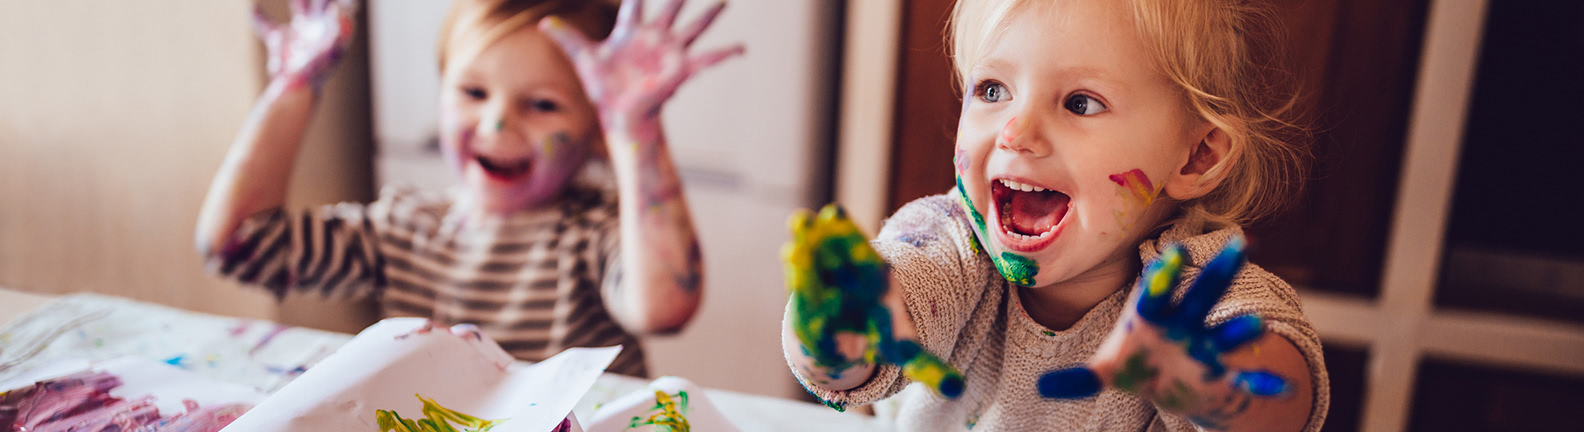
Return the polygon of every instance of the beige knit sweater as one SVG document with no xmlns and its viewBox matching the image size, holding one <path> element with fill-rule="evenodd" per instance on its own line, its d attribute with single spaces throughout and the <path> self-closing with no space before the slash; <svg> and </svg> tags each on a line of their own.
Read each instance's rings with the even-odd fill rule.
<svg viewBox="0 0 1584 432">
<path fill-rule="evenodd" d="M 1035 386 L 1038 377 L 1050 370 L 1081 364 L 1089 359 L 1120 317 L 1130 288 L 1122 289 L 1097 305 L 1070 329 L 1055 332 L 1033 321 L 988 258 L 969 247 L 973 235 L 968 219 L 958 203 L 948 194 L 917 199 L 892 215 L 872 245 L 890 263 L 895 286 L 900 287 L 923 346 L 959 368 L 966 377 L 966 390 L 958 400 L 945 400 L 920 384 L 911 384 L 894 365 L 881 366 L 869 382 L 847 391 L 831 391 L 810 382 L 793 367 L 799 381 L 814 395 L 834 405 L 867 404 L 890 398 L 876 406 L 880 416 L 894 416 L 900 431 L 984 430 L 1001 431 L 1193 431 L 1198 429 L 1184 418 L 1159 411 L 1147 400 L 1110 388 L 1093 398 L 1078 400 L 1053 400 L 1040 397 Z M 1263 317 L 1269 330 L 1290 340 L 1308 361 L 1315 401 L 1305 431 L 1319 431 L 1328 407 L 1328 380 L 1318 337 L 1303 314 L 1295 290 L 1272 274 L 1250 263 L 1235 278 L 1232 287 L 1206 320 L 1213 325 L 1243 314 L 1256 313 Z M 1181 243 L 1190 254 L 1182 272 L 1183 284 L 1192 283 L 1200 270 L 1239 229 L 1234 227 L 1205 233 L 1201 227 L 1178 223 L 1139 247 L 1143 262 L 1154 259 L 1163 243 Z"/>
</svg>

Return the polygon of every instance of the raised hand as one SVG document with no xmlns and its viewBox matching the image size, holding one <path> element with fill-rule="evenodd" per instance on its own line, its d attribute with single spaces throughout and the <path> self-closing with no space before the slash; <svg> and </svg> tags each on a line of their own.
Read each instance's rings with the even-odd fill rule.
<svg viewBox="0 0 1584 432">
<path fill-rule="evenodd" d="M 1165 410 L 1183 415 L 1201 426 L 1214 428 L 1225 424 L 1248 408 L 1253 398 L 1283 396 L 1289 393 L 1286 379 L 1265 370 L 1230 370 L 1221 362 L 1224 354 L 1238 349 L 1264 334 L 1260 317 L 1252 315 L 1239 316 L 1216 326 L 1205 326 L 1206 316 L 1226 291 L 1244 261 L 1244 241 L 1235 237 L 1206 267 L 1178 304 L 1171 305 L 1171 292 L 1177 283 L 1185 253 L 1180 247 L 1173 246 L 1147 266 L 1128 307 L 1114 330 L 1088 365 L 1048 372 L 1037 383 L 1041 395 L 1050 398 L 1084 398 L 1096 394 L 1104 387 L 1115 387 L 1149 399 Z"/>
<path fill-rule="evenodd" d="M 839 206 L 826 205 L 816 217 L 805 210 L 794 214 L 789 221 L 793 239 L 783 249 L 792 312 L 793 330 L 806 353 L 814 359 L 816 365 L 834 370 L 842 370 L 857 364 L 886 362 L 900 365 L 908 378 L 925 383 L 944 397 L 955 398 L 963 391 L 963 377 L 948 364 L 924 350 L 913 340 L 895 338 L 892 331 L 892 314 L 881 302 L 889 288 L 889 270 L 885 262 L 870 246 L 867 239 Z M 837 337 L 842 334 L 862 336 L 867 342 L 860 353 L 844 349 Z"/>
<path fill-rule="evenodd" d="M 267 47 L 267 69 L 271 79 L 282 82 L 289 90 L 306 86 L 317 92 L 328 78 L 333 68 L 343 56 L 351 41 L 355 27 L 353 18 L 356 12 L 357 4 L 355 0 L 289 0 L 292 16 L 289 23 L 282 25 L 274 22 L 265 15 L 261 7 L 255 6 L 254 19 L 255 31 Z"/>
<path fill-rule="evenodd" d="M 743 45 L 734 45 L 689 56 L 688 48 L 712 23 L 726 5 L 722 2 L 712 6 L 703 16 L 679 31 L 673 31 L 673 25 L 685 0 L 672 0 L 658 19 L 645 22 L 643 18 L 643 0 L 626 0 L 621 6 L 615 26 L 609 38 L 597 44 L 556 17 L 548 17 L 539 24 L 540 29 L 556 41 L 571 59 L 591 99 L 597 104 L 604 126 L 632 134 L 641 140 L 659 131 L 658 112 L 663 103 L 688 79 L 698 72 L 744 51 Z"/>
</svg>

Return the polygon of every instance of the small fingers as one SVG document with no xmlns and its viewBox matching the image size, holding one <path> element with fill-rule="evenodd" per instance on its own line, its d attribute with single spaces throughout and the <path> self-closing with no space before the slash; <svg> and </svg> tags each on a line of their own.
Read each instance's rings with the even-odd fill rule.
<svg viewBox="0 0 1584 432">
<path fill-rule="evenodd" d="M 726 6 L 726 2 L 722 1 L 711 6 L 705 11 L 703 15 L 690 24 L 679 34 L 684 46 L 689 46 L 701 36 L 704 31 L 708 29 Z"/>
<path fill-rule="evenodd" d="M 252 16 L 252 23 L 255 34 L 262 39 L 266 38 L 275 31 L 276 25 L 264 10 L 262 6 L 255 4 Z"/>
<path fill-rule="evenodd" d="M 1049 372 L 1041 376 L 1037 381 L 1037 389 L 1042 397 L 1057 399 L 1074 399 L 1091 397 L 1099 393 L 1103 386 L 1101 379 L 1092 369 L 1084 366 L 1078 366 Z"/>
<path fill-rule="evenodd" d="M 624 0 L 620 6 L 615 24 L 611 36 L 611 40 L 620 40 L 624 39 L 634 31 L 642 21 L 643 9 L 644 0 Z"/>
<path fill-rule="evenodd" d="M 541 20 L 538 25 L 539 30 L 548 36 L 560 46 L 567 56 L 574 61 L 583 53 L 591 49 L 592 43 L 580 32 L 557 16 L 550 16 Z"/>
<path fill-rule="evenodd" d="M 1226 292 L 1232 279 L 1240 269 L 1244 260 L 1245 243 L 1242 237 L 1233 237 L 1219 254 L 1206 265 L 1197 279 L 1185 294 L 1175 317 L 1187 325 L 1201 325 L 1209 312 Z"/>
<path fill-rule="evenodd" d="M 1285 395 L 1290 391 L 1290 387 L 1285 379 L 1271 372 L 1260 370 L 1255 371 L 1242 371 L 1236 374 L 1232 384 L 1236 389 L 1254 396 L 1265 397 L 1276 397 Z"/>
<path fill-rule="evenodd" d="M 719 63 L 732 57 L 745 54 L 745 46 L 738 44 L 729 47 L 713 50 L 694 56 L 688 60 L 687 73 L 690 75 L 699 71 L 710 68 Z"/>
<path fill-rule="evenodd" d="M 1179 245 L 1171 245 L 1158 257 L 1147 266 L 1139 282 L 1140 296 L 1137 306 L 1137 310 L 1140 316 L 1153 322 L 1162 322 L 1169 314 L 1171 293 L 1177 283 L 1186 253 Z"/>
<path fill-rule="evenodd" d="M 944 361 L 923 349 L 915 342 L 911 340 L 898 340 L 894 345 L 894 358 L 888 359 L 902 367 L 904 375 L 916 382 L 923 383 L 947 399 L 955 399 L 961 395 L 965 386 L 963 377 L 957 370 Z"/>
<path fill-rule="evenodd" d="M 666 6 L 658 20 L 659 28 L 667 29 L 671 28 L 685 3 L 685 0 L 672 0 Z"/>
<path fill-rule="evenodd" d="M 1243 315 L 1217 325 L 1210 329 L 1211 345 L 1216 352 L 1227 352 L 1232 351 L 1260 337 L 1264 331 L 1262 319 L 1255 315 Z"/>
</svg>

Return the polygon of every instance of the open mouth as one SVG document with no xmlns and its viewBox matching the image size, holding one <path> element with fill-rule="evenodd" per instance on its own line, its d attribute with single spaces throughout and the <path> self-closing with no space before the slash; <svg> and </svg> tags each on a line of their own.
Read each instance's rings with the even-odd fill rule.
<svg viewBox="0 0 1584 432">
<path fill-rule="evenodd" d="M 509 159 L 493 158 L 486 156 L 480 155 L 475 158 L 479 165 L 489 177 L 499 180 L 506 181 L 514 180 L 521 177 L 526 174 L 531 166 L 531 159 Z"/>
<path fill-rule="evenodd" d="M 993 201 L 992 216 L 999 226 L 997 235 L 1008 248 L 1022 252 L 1032 252 L 1041 249 L 1055 239 L 1062 221 L 1070 210 L 1070 197 L 1064 193 L 1007 179 L 998 179 L 990 182 Z"/>
</svg>

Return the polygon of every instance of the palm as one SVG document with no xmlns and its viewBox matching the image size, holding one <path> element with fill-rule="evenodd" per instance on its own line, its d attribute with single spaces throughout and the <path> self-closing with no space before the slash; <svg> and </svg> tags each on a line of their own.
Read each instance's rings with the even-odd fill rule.
<svg viewBox="0 0 1584 432">
<path fill-rule="evenodd" d="M 255 30 L 266 45 L 268 53 L 268 72 L 273 79 L 282 80 L 293 86 L 308 85 L 319 88 L 328 77 L 335 64 L 339 62 L 350 42 L 354 31 L 353 15 L 357 4 L 352 0 L 290 0 L 292 19 L 285 25 L 274 23 L 259 9 L 255 10 Z"/>
<path fill-rule="evenodd" d="M 1171 411 L 1186 414 L 1197 423 L 1208 426 L 1220 424 L 1237 410 L 1246 408 L 1251 397 L 1276 397 L 1287 393 L 1286 380 L 1262 369 L 1229 371 L 1222 361 L 1225 354 L 1242 347 L 1264 334 L 1260 317 L 1252 315 L 1241 316 L 1214 326 L 1205 326 L 1206 317 L 1227 289 L 1243 262 L 1243 241 L 1235 238 L 1203 271 L 1178 304 L 1171 305 L 1171 290 L 1176 286 L 1185 252 L 1177 247 L 1170 248 L 1147 267 L 1118 325 L 1089 365 L 1050 372 L 1039 379 L 1038 387 L 1043 396 L 1053 398 L 1078 398 L 1091 396 L 1107 385 L 1142 396 Z"/>
<path fill-rule="evenodd" d="M 673 25 L 685 0 L 672 0 L 658 19 L 646 22 L 642 18 L 643 0 L 628 0 L 622 4 L 616 25 L 608 39 L 595 44 L 557 19 L 549 18 L 540 27 L 557 42 L 572 60 L 583 83 L 591 98 L 598 104 L 602 118 L 609 122 L 617 122 L 617 127 L 634 127 L 640 122 L 656 120 L 660 107 L 690 76 L 731 56 L 741 54 L 744 50 L 739 44 L 689 57 L 688 48 L 711 24 L 724 7 L 724 2 L 711 7 L 704 16 L 680 31 L 673 31 Z"/>
<path fill-rule="evenodd" d="M 892 316 L 881 300 L 890 286 L 887 265 L 870 246 L 863 235 L 839 207 L 828 205 L 814 218 L 806 210 L 795 214 L 790 222 L 793 238 L 783 249 L 793 312 L 794 332 L 817 365 L 839 370 L 861 362 L 883 361 L 900 365 L 910 378 L 927 384 L 946 397 L 955 397 L 961 393 L 963 382 L 959 373 L 949 365 L 924 350 L 915 341 L 895 339 L 892 330 Z M 838 335 L 843 333 L 863 335 L 868 341 L 861 359 L 843 354 L 837 345 Z"/>
</svg>

